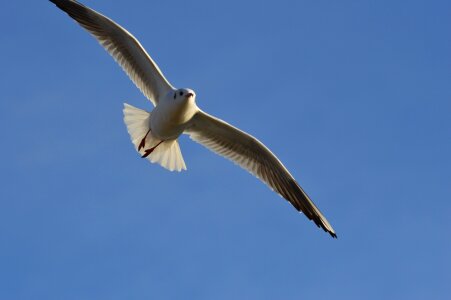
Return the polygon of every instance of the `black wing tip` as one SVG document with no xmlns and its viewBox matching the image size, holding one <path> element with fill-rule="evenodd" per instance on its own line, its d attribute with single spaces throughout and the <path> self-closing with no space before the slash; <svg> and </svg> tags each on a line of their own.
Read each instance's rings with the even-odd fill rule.
<svg viewBox="0 0 451 300">
<path fill-rule="evenodd" d="M 336 239 L 338 238 L 337 235 L 332 228 L 327 228 L 321 224 L 322 225 L 317 227 L 320 227 L 326 232 L 330 234 L 332 238 Z"/>
<path fill-rule="evenodd" d="M 315 221 L 315 223 L 318 227 L 323 229 L 327 234 L 328 232 L 330 236 L 335 239 L 338 239 L 338 237 L 336 233 L 334 232 L 332 228 L 329 229 L 322 224 L 320 223 L 316 223 Z"/>
<path fill-rule="evenodd" d="M 61 9 L 64 10 L 64 8 L 73 8 L 75 7 L 86 8 L 86 6 L 77 1 L 73 0 L 48 0 L 51 2 Z"/>
<path fill-rule="evenodd" d="M 332 238 L 337 239 L 338 239 L 338 237 L 337 235 L 330 225 L 328 226 L 324 224 L 323 223 L 320 219 L 316 220 L 312 218 L 311 220 L 316 224 L 318 228 L 322 228 L 325 232 L 330 234 Z"/>
<path fill-rule="evenodd" d="M 335 232 L 332 232 L 328 231 L 328 233 L 333 237 L 331 238 L 337 239 L 338 239 L 338 238 Z"/>
<path fill-rule="evenodd" d="M 323 229 L 325 232 L 330 234 L 332 238 L 336 239 L 338 238 L 337 235 L 333 229 L 330 225 L 326 225 L 320 218 L 314 218 L 313 216 L 309 216 L 305 215 L 309 218 L 309 220 L 313 221 L 315 225 L 319 228 Z M 299 212 L 303 213 L 300 209 Z"/>
<path fill-rule="evenodd" d="M 48 0 L 51 2 L 55 4 L 56 5 L 57 5 L 67 2 L 75 2 L 77 1 L 67 0 Z"/>
</svg>

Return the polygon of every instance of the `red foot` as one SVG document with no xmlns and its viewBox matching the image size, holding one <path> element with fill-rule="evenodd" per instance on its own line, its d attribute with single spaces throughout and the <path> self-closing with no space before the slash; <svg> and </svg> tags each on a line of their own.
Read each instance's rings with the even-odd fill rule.
<svg viewBox="0 0 451 300">
<path fill-rule="evenodd" d="M 149 149 L 145 150 L 145 152 L 142 156 L 142 158 L 145 158 L 149 156 L 162 142 L 163 142 L 165 141 L 160 141 L 158 144 L 153 147 Z"/>
<path fill-rule="evenodd" d="M 150 131 L 150 128 L 148 131 L 141 141 L 138 147 L 138 151 L 139 151 L 143 148 L 145 147 L 145 141 Z"/>
</svg>

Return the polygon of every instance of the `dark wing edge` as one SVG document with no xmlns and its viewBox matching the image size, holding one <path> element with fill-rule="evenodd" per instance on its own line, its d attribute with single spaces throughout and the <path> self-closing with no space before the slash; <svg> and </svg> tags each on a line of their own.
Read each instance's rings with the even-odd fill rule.
<svg viewBox="0 0 451 300">
<path fill-rule="evenodd" d="M 299 211 L 303 213 L 318 226 L 330 234 L 333 238 L 337 238 L 335 231 L 323 215 L 285 167 L 275 155 L 262 143 L 252 136 L 221 120 L 200 110 L 193 118 L 188 129 L 184 132 L 190 135 L 191 139 L 201 144 L 216 153 L 227 158 L 251 173 L 288 201 Z"/>
<path fill-rule="evenodd" d="M 125 29 L 107 17 L 83 5 L 76 1 L 68 0 L 49 0 L 66 13 L 85 29 L 95 37 L 98 41 L 123 69 L 144 95 L 156 105 L 160 96 L 168 92 L 173 88 L 163 75 L 159 68 L 142 46 L 136 38 Z"/>
</svg>

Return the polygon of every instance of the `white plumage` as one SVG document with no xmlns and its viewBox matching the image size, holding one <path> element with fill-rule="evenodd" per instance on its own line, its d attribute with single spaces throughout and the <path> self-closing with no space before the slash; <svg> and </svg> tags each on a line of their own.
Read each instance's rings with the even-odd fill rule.
<svg viewBox="0 0 451 300">
<path fill-rule="evenodd" d="M 132 141 L 136 149 L 141 155 L 145 154 L 144 148 L 137 150 L 142 139 L 146 134 L 149 128 L 150 116 L 151 114 L 148 112 L 128 104 L 124 104 L 124 121 L 126 125 Z M 186 166 L 182 156 L 178 142 L 175 138 L 164 142 L 155 149 L 147 158 L 150 162 L 159 164 L 170 171 L 177 171 L 186 170 Z M 146 145 L 155 145 L 161 141 L 152 135 L 150 131 L 146 138 Z"/>
<path fill-rule="evenodd" d="M 124 105 L 124 120 L 133 144 L 142 157 L 146 158 L 153 163 L 157 163 L 169 170 L 176 171 L 186 170 L 186 166 L 181 153 L 177 138 L 183 133 L 190 135 L 191 139 L 203 145 L 216 153 L 229 159 L 254 175 L 287 200 L 298 210 L 302 212 L 318 226 L 322 228 L 332 236 L 336 237 L 335 231 L 326 219 L 278 158 L 262 143 L 252 136 L 225 122 L 204 112 L 197 107 L 194 90 L 186 89 L 175 89 L 165 78 L 158 67 L 141 45 L 136 38 L 123 28 L 108 18 L 85 6 L 73 0 L 50 0 L 92 34 L 119 64 L 130 78 L 149 100 L 157 107 L 150 113 L 127 104 Z"/>
</svg>

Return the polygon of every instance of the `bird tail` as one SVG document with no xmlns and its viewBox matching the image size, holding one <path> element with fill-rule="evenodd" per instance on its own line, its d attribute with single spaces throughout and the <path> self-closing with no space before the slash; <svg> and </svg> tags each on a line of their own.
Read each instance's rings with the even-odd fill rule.
<svg viewBox="0 0 451 300">
<path fill-rule="evenodd" d="M 153 136 L 151 131 L 149 131 L 151 113 L 137 108 L 128 104 L 124 103 L 124 121 L 127 127 L 127 129 L 135 148 L 142 156 L 145 155 L 145 150 L 158 145 L 146 158 L 151 162 L 160 164 L 163 167 L 171 171 L 177 171 L 186 170 L 186 166 L 177 140 L 162 141 Z M 139 150 L 139 145 L 145 136 L 145 146 Z"/>
</svg>

